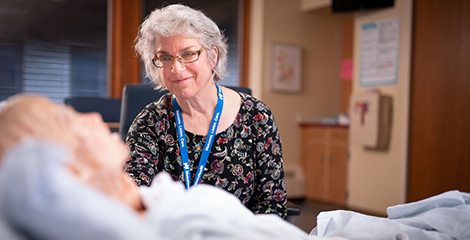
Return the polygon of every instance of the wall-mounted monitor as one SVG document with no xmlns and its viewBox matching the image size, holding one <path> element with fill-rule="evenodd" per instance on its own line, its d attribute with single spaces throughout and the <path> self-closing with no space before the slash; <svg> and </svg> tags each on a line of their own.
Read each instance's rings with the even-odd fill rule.
<svg viewBox="0 0 470 240">
<path fill-rule="evenodd" d="M 350 12 L 360 10 L 369 10 L 385 8 L 394 6 L 394 0 L 332 0 L 332 10 L 334 13 L 341 12 Z"/>
</svg>

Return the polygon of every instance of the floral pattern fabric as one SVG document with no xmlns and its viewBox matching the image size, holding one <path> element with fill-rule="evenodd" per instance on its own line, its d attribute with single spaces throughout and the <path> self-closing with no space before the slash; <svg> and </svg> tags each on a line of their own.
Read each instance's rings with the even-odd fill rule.
<svg viewBox="0 0 470 240">
<path fill-rule="evenodd" d="M 233 124 L 225 130 L 216 134 L 205 168 L 200 184 L 209 184 L 224 189 L 238 197 L 243 204 L 255 213 L 274 213 L 284 218 L 286 214 L 286 195 L 283 166 L 281 139 L 273 116 L 269 108 L 263 103 L 252 96 L 241 93 L 242 103 L 237 116 Z M 155 175 L 161 171 L 168 172 L 174 180 L 185 182 L 172 103 L 172 96 L 169 92 L 159 100 L 146 106 L 136 118 L 130 128 L 127 136 L 126 143 L 130 150 L 130 157 L 126 163 L 125 169 L 133 178 L 138 185 L 150 185 Z M 186 131 L 186 139 L 192 180 L 193 182 L 206 137 Z"/>
</svg>

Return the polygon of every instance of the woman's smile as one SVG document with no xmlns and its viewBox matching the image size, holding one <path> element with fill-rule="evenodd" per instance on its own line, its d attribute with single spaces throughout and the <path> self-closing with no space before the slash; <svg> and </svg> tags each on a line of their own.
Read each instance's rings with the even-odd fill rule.
<svg viewBox="0 0 470 240">
<path fill-rule="evenodd" d="M 178 83 L 182 83 L 187 81 L 191 79 L 193 77 L 186 77 L 184 78 L 180 78 L 173 80 L 173 82 Z"/>
</svg>

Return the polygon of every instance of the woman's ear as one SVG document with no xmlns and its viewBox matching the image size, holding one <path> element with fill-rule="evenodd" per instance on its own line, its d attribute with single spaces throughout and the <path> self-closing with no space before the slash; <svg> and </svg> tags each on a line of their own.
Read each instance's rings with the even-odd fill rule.
<svg viewBox="0 0 470 240">
<path fill-rule="evenodd" d="M 214 47 L 210 49 L 212 58 L 208 60 L 210 60 L 211 68 L 212 69 L 214 69 L 216 67 L 218 56 L 218 49 L 215 47 Z"/>
</svg>

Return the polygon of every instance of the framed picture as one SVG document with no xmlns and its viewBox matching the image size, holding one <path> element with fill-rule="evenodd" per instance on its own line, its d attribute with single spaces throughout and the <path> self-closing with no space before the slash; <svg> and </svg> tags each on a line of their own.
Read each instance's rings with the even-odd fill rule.
<svg viewBox="0 0 470 240">
<path fill-rule="evenodd" d="M 279 43 L 272 43 L 271 60 L 271 88 L 273 91 L 288 92 L 300 92 L 301 88 L 301 80 L 302 58 L 302 50 L 300 46 L 295 45 L 291 44 Z"/>
</svg>

